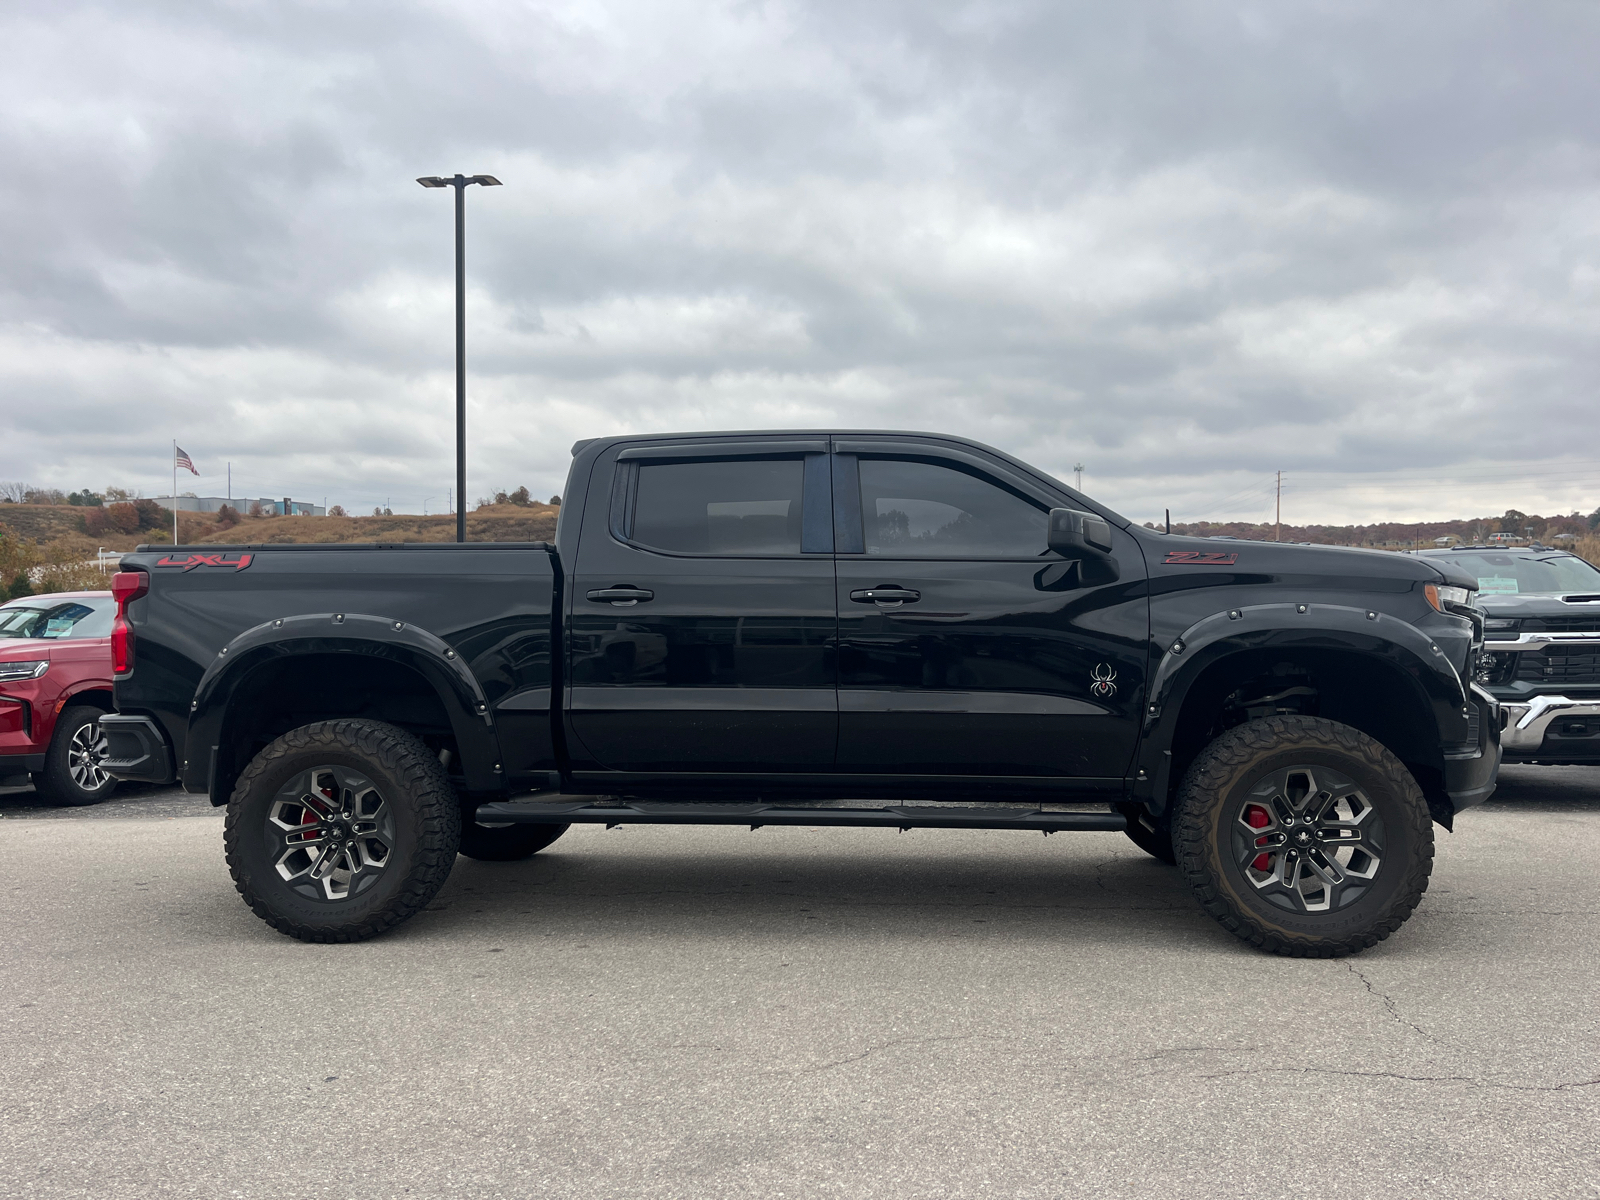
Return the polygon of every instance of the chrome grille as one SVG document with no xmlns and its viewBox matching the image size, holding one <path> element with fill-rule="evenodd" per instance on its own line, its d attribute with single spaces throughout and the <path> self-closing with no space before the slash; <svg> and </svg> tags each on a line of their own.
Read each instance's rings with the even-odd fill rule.
<svg viewBox="0 0 1600 1200">
<path fill-rule="evenodd" d="M 1591 632 L 1600 631 L 1600 615 L 1589 615 L 1585 616 L 1527 618 L 1522 621 L 1521 628 L 1524 632 Z"/>
</svg>

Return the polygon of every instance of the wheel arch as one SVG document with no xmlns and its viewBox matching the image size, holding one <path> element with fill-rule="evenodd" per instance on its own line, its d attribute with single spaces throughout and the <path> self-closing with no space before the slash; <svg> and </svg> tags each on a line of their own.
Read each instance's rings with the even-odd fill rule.
<svg viewBox="0 0 1600 1200">
<path fill-rule="evenodd" d="M 112 688 L 108 682 L 95 681 L 82 683 L 66 693 L 58 702 L 58 709 L 63 711 L 67 705 L 77 704 L 96 707 L 107 713 L 115 711 Z"/>
<path fill-rule="evenodd" d="M 225 804 L 240 773 L 259 749 L 289 728 L 337 717 L 362 717 L 385 721 L 418 735 L 435 750 L 450 749 L 469 791 L 495 791 L 502 780 L 500 750 L 489 706 L 481 686 L 451 646 L 433 633 L 397 619 L 373 615 L 322 613 L 274 619 L 242 633 L 221 650 L 207 668 L 192 702 L 183 777 L 186 790 L 209 792 L 213 805 Z"/>
<path fill-rule="evenodd" d="M 1166 810 L 1189 764 L 1215 735 L 1253 715 L 1249 704 L 1238 704 L 1241 691 L 1275 712 L 1304 712 L 1348 725 L 1380 741 L 1413 773 L 1436 820 L 1448 826 L 1454 809 L 1445 790 L 1444 746 L 1469 737 L 1466 688 L 1448 658 L 1421 630 L 1399 619 L 1369 610 L 1322 604 L 1272 604 L 1228 610 L 1196 623 L 1166 647 L 1153 678 L 1140 759 L 1140 791 L 1135 793 L 1158 814 Z"/>
</svg>

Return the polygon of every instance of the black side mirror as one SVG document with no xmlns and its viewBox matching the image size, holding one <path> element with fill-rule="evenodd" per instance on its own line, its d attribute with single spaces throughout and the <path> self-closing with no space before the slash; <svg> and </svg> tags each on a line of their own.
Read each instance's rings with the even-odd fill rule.
<svg viewBox="0 0 1600 1200">
<path fill-rule="evenodd" d="M 1055 508 L 1049 512 L 1048 539 L 1049 549 L 1069 559 L 1103 561 L 1108 560 L 1113 544 L 1110 524 L 1102 518 L 1092 514 L 1064 508 Z"/>
</svg>

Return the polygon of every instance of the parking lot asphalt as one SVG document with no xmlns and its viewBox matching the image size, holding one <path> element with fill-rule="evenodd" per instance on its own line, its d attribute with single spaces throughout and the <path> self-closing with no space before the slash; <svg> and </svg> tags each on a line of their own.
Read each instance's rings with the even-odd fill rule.
<svg viewBox="0 0 1600 1200">
<path fill-rule="evenodd" d="M 1495 800 L 1440 834 L 1432 886 L 1416 916 L 1389 942 L 1347 961 L 1282 960 L 1251 951 L 1198 912 L 1178 877 L 1115 834 L 642 827 L 577 829 L 527 863 L 461 861 L 433 907 L 390 935 L 356 946 L 306 946 L 274 933 L 239 903 L 221 857 L 221 817 L 200 798 L 148 788 L 87 810 L 37 810 L 28 792 L 0 796 L 0 849 L 5 877 L 4 1036 L 0 1040 L 0 1194 L 9 1197 L 1216 1197 L 1600 1196 L 1600 907 L 1589 857 L 1600 835 L 1600 769 L 1508 767 Z"/>
</svg>

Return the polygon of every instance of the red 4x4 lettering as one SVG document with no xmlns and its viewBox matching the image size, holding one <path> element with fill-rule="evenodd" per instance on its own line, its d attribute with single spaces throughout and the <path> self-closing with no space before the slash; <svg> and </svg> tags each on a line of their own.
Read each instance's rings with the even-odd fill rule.
<svg viewBox="0 0 1600 1200">
<path fill-rule="evenodd" d="M 1238 557 L 1237 552 L 1204 551 L 1171 551 L 1165 556 L 1164 565 L 1231 565 L 1237 563 Z"/>
<path fill-rule="evenodd" d="M 253 560 L 253 554 L 242 554 L 231 560 L 225 553 L 220 552 L 215 554 L 190 554 L 182 558 L 167 556 L 155 563 L 156 567 L 176 567 L 188 571 L 198 567 L 226 567 L 237 571 L 247 568 Z"/>
</svg>

